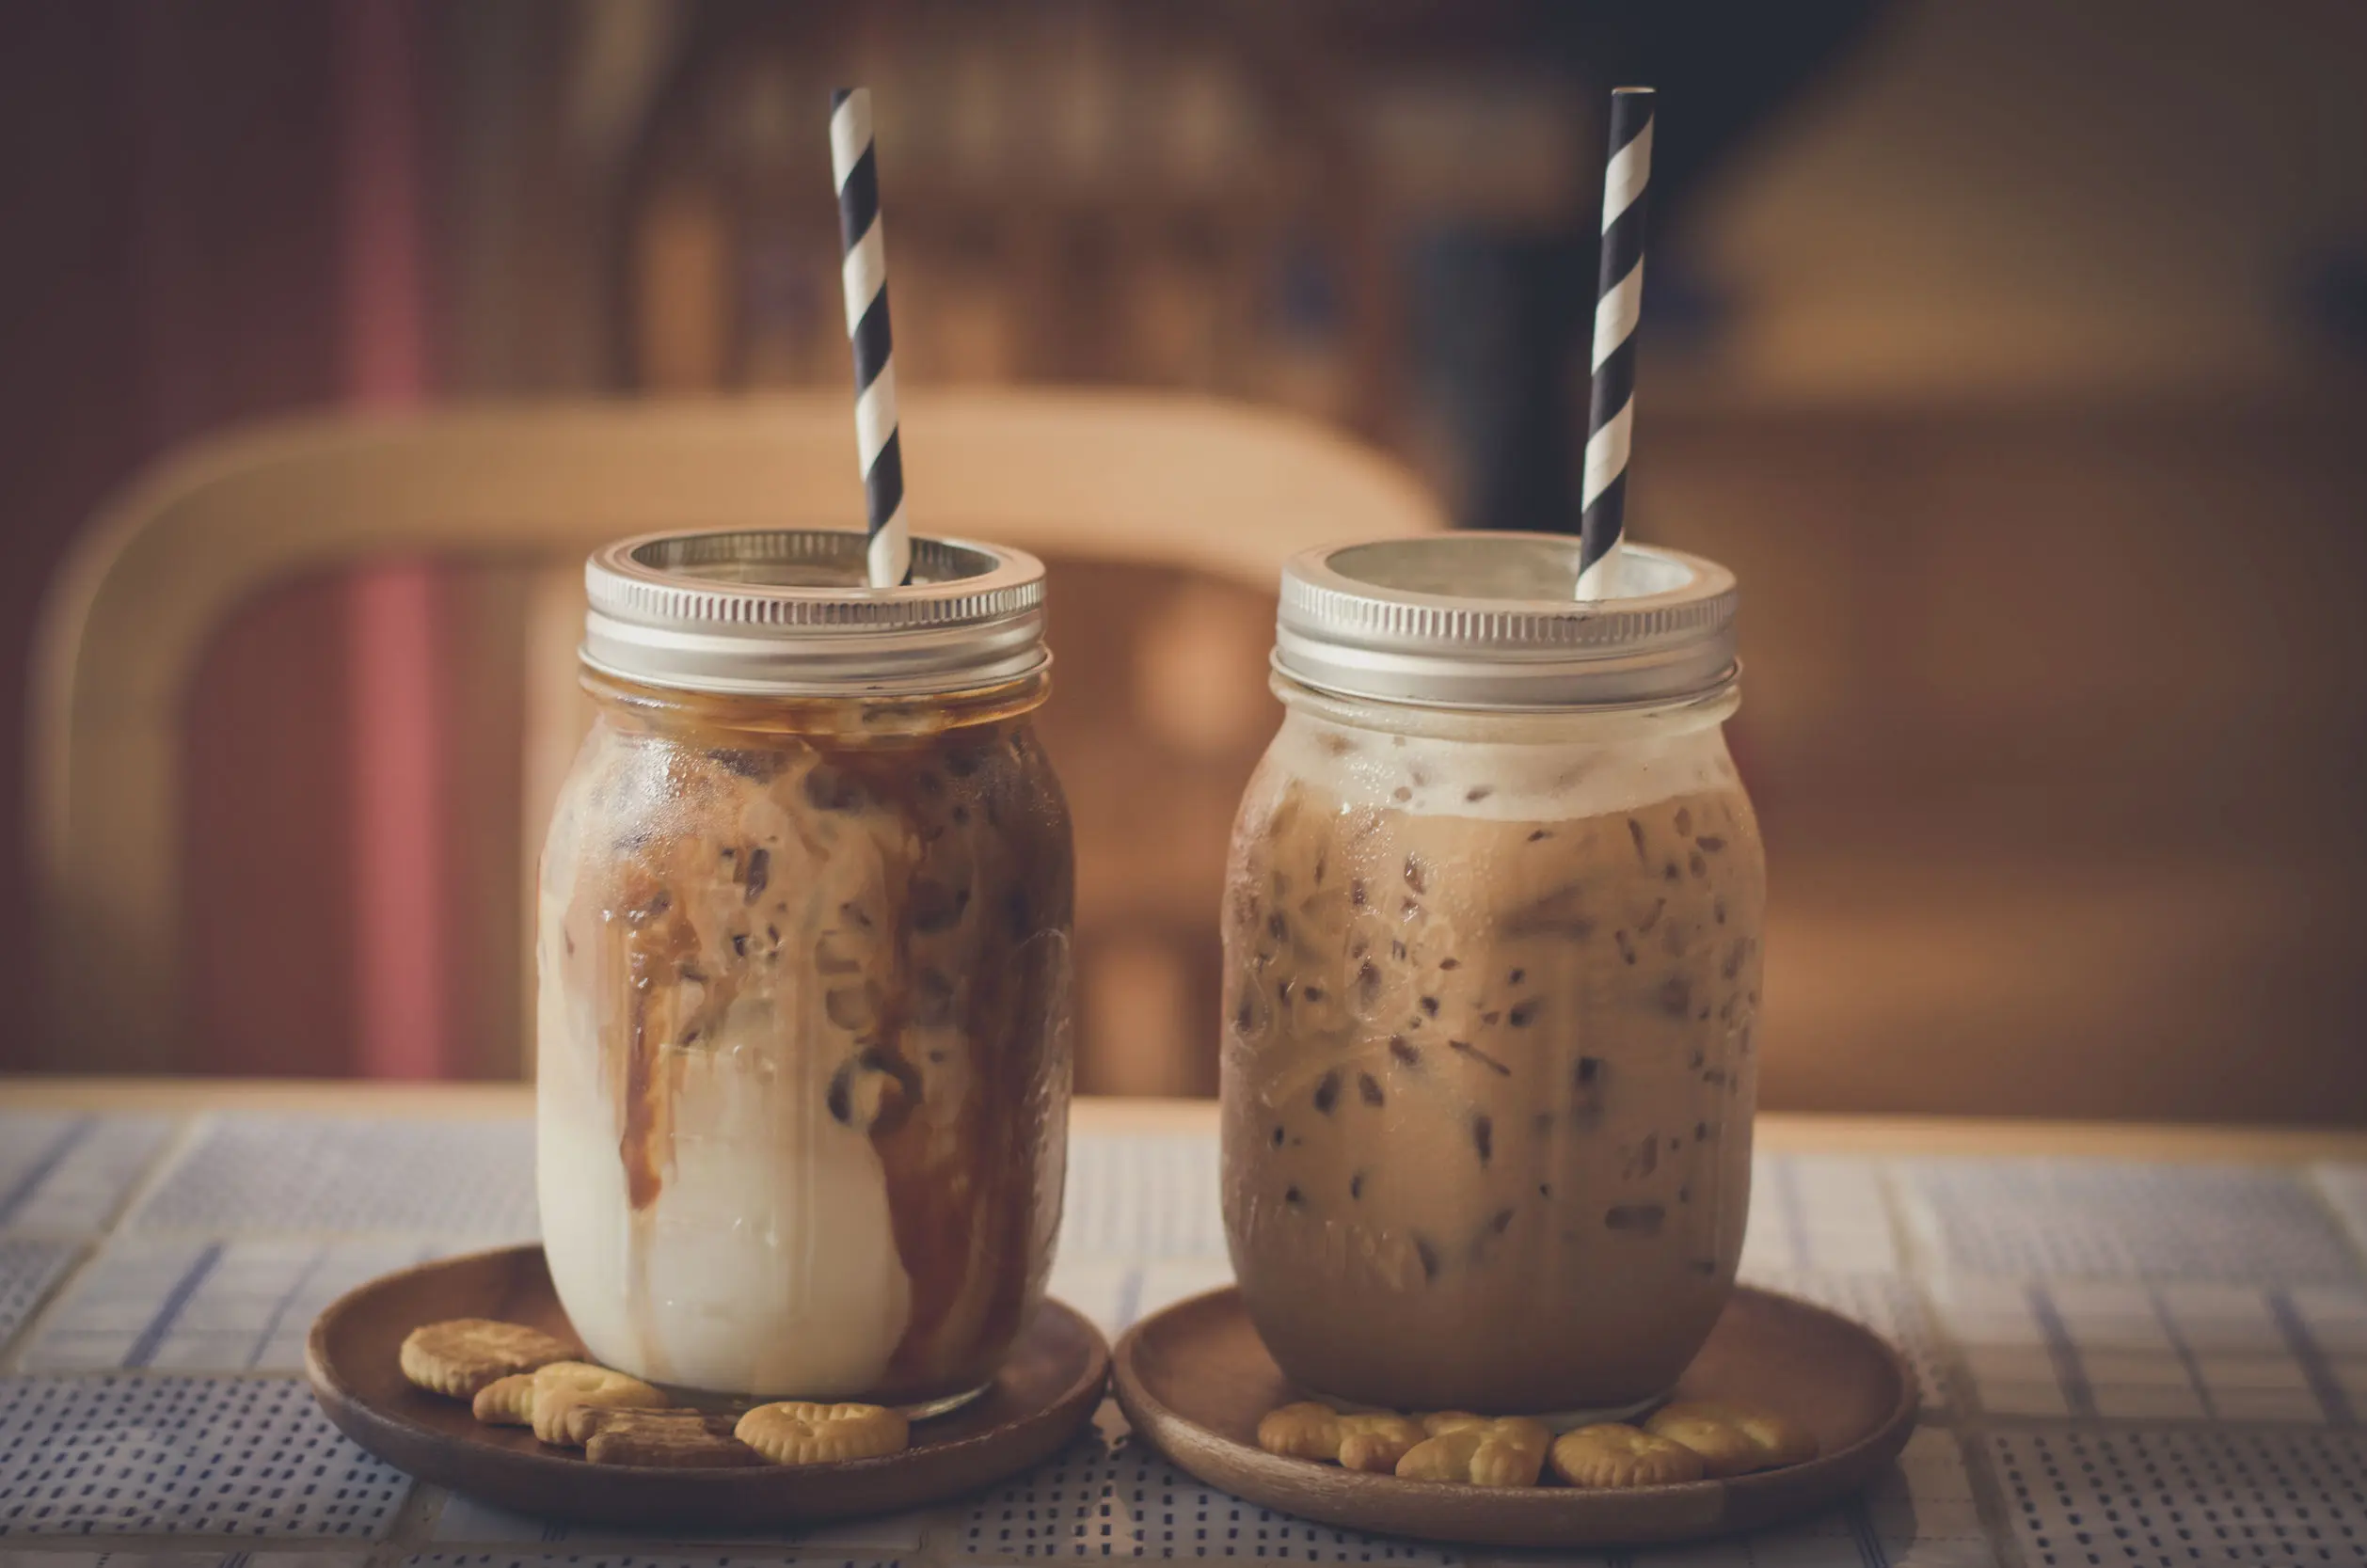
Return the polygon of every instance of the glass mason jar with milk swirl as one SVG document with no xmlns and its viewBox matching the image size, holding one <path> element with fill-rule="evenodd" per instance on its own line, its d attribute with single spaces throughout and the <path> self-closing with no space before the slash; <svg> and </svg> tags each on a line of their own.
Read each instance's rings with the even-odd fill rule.
<svg viewBox="0 0 2367 1568">
<path fill-rule="evenodd" d="M 1239 809 L 1224 904 L 1223 1198 L 1231 1252 L 1250 1317 L 1283 1371 L 1311 1394 L 1396 1408 L 1618 1417 L 1664 1394 L 1705 1340 L 1731 1291 L 1747 1213 L 1765 877 L 1760 835 L 1721 730 L 1738 705 L 1734 577 L 1716 563 L 1671 550 L 1625 546 L 1623 596 L 1575 603 L 1576 539 L 1468 533 L 1322 549 L 1296 557 L 1284 572 L 1273 681 L 1287 714 Z"/>
<path fill-rule="evenodd" d="M 1071 1075 L 1072 855 L 1067 805 L 1029 720 L 1049 690 L 1041 564 L 1017 549 L 916 537 L 912 583 L 887 592 L 865 588 L 862 534 L 784 531 L 652 536 L 605 546 L 590 559 L 582 681 L 598 712 L 556 807 L 542 862 L 539 911 L 538 1184 L 546 1251 L 560 1298 L 589 1350 L 602 1361 L 658 1383 L 738 1395 L 842 1399 L 945 1409 L 986 1385 L 1042 1295 L 1059 1218 Z"/>
</svg>

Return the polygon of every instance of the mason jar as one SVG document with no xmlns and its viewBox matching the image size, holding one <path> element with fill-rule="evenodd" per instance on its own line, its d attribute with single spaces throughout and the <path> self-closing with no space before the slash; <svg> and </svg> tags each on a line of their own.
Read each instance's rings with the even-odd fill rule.
<svg viewBox="0 0 2367 1568">
<path fill-rule="evenodd" d="M 541 863 L 538 919 L 538 1186 L 545 1247 L 557 1293 L 586 1346 L 600 1361 L 657 1383 L 736 1395 L 868 1400 L 923 1410 L 949 1407 L 987 1384 L 1042 1296 L 1060 1212 L 1071 1075 L 1072 859 L 1069 811 L 1029 718 L 1048 693 L 1041 564 L 1017 549 L 949 539 L 913 539 L 912 584 L 884 592 L 864 587 L 864 536 L 831 530 L 643 536 L 602 547 L 589 559 L 582 679 L 597 715 L 559 798 Z"/>
<path fill-rule="evenodd" d="M 1738 705 L 1734 577 L 1717 563 L 1672 550 L 1625 546 L 1624 597 L 1577 602 L 1577 541 L 1548 535 L 1464 533 L 1318 549 L 1295 558 L 1284 572 L 1272 678 L 1286 715 L 1242 802 L 1232 840 L 1224 912 L 1223 1201 L 1230 1249 L 1248 1314 L 1283 1372 L 1309 1393 L 1357 1403 L 1617 1418 L 1663 1396 L 1704 1342 L 1731 1291 L 1748 1209 L 1765 880 L 1761 839 L 1721 728 Z"/>
</svg>

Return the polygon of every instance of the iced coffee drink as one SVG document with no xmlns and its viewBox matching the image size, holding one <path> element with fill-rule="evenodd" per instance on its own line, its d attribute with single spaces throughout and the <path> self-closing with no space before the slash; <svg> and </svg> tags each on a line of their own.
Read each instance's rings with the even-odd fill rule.
<svg viewBox="0 0 2367 1568">
<path fill-rule="evenodd" d="M 929 679 L 960 689 L 849 696 L 664 689 L 613 667 L 642 657 L 627 651 L 586 674 L 602 714 L 564 790 L 544 857 L 540 921 L 539 1189 L 547 1251 L 563 1305 L 596 1357 L 655 1382 L 725 1393 L 926 1404 L 958 1397 L 989 1380 L 1042 1293 L 1058 1220 L 1069 1080 L 1071 851 L 1066 806 L 1026 718 L 1045 691 L 1041 669 L 977 688 L 942 670 Z M 726 591 L 763 605 L 808 584 L 755 584 Z"/>
<path fill-rule="evenodd" d="M 1525 688 L 1517 671 L 1494 709 L 1469 702 L 1490 648 L 1434 655 L 1467 676 L 1456 705 L 1324 690 L 1294 676 L 1288 635 L 1277 679 L 1290 713 L 1244 800 L 1225 904 L 1224 1198 L 1233 1261 L 1255 1325 L 1284 1371 L 1311 1393 L 1394 1407 L 1543 1413 L 1619 1411 L 1664 1393 L 1702 1344 L 1730 1291 L 1746 1220 L 1765 874 L 1756 826 L 1718 730 L 1732 703 L 1731 656 L 1665 673 L 1669 696 L 1583 705 L 1585 670 Z M 1345 686 L 1358 676 L 1308 653 L 1301 631 L 1300 662 Z M 1371 587 L 1375 597 L 1418 596 L 1392 583 Z M 1438 544 L 1485 550 L 1485 535 Z"/>
</svg>

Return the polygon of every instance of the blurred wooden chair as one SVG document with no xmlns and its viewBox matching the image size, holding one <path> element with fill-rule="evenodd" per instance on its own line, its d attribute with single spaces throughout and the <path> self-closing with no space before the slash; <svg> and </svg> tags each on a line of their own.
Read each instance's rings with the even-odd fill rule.
<svg viewBox="0 0 2367 1568">
<path fill-rule="evenodd" d="M 846 398 L 813 394 L 724 402 L 622 404 L 439 412 L 405 419 L 325 418 L 272 425 L 201 443 L 140 479 L 85 535 L 53 586 L 37 636 L 29 802 L 48 1004 L 38 1065 L 84 1070 L 184 1070 L 174 1024 L 183 973 L 182 708 L 194 669 L 214 634 L 254 594 L 294 577 L 406 556 L 538 565 L 528 611 L 520 888 L 530 886 L 544 815 L 586 721 L 573 664 L 581 618 L 580 557 L 603 539 L 670 527 L 850 526 L 862 514 Z M 984 390 L 910 396 L 903 415 L 911 487 L 923 529 L 1003 539 L 1058 562 L 1164 568 L 1269 594 L 1285 556 L 1325 539 L 1405 533 L 1444 526 L 1437 502 L 1396 465 L 1328 431 L 1288 416 L 1168 395 Z M 1214 931 L 1215 898 L 1185 912 Z M 1064 615 L 1055 581 L 1055 647 Z"/>
</svg>

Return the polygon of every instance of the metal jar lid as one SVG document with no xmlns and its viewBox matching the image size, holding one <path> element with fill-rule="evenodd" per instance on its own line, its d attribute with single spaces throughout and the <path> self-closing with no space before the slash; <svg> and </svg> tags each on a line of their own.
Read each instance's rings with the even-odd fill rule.
<svg viewBox="0 0 2367 1568">
<path fill-rule="evenodd" d="M 672 532 L 633 537 L 602 546 L 586 560 L 587 615 L 581 658 L 594 669 L 647 685 L 711 692 L 813 696 L 913 695 L 954 692 L 1002 684 L 1044 667 L 1044 572 L 1040 560 L 1015 548 L 958 539 L 913 538 L 911 582 L 896 589 L 873 590 L 865 583 L 866 535 L 846 530 L 796 530 Z"/>
<path fill-rule="evenodd" d="M 1313 548 L 1292 558 L 1283 570 L 1273 666 L 1291 681 L 1345 697 L 1470 709 L 1544 709 L 1655 705 L 1708 696 L 1735 680 L 1737 583 L 1731 571 L 1704 558 L 1659 547 L 1622 545 L 1618 595 L 1586 602 L 1575 599 L 1580 544 L 1574 537 L 1525 532 L 1460 532 Z"/>
</svg>

